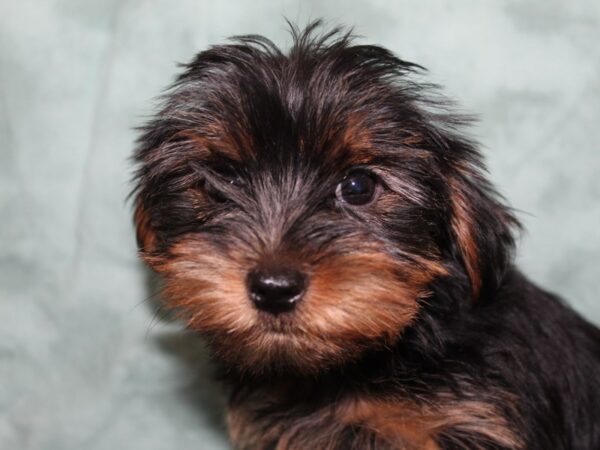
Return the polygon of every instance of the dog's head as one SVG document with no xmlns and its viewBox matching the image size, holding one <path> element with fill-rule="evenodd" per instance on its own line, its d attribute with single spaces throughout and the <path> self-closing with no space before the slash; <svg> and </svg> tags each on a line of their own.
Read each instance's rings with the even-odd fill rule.
<svg viewBox="0 0 600 450">
<path fill-rule="evenodd" d="M 425 304 L 437 301 L 431 295 L 433 282 L 450 278 L 463 285 L 467 304 L 492 291 L 506 266 L 512 241 L 511 228 L 516 222 L 482 176 L 482 167 L 477 149 L 455 131 L 462 119 L 440 111 L 440 105 L 426 98 L 428 87 L 415 81 L 419 67 L 399 59 L 381 47 L 353 44 L 349 35 L 335 31 L 318 37 L 315 23 L 302 32 L 294 31 L 294 44 L 287 55 L 261 36 L 241 37 L 231 44 L 214 47 L 196 56 L 166 96 L 162 110 L 143 129 L 136 155 L 138 166 L 135 193 L 138 242 L 144 260 L 165 278 L 166 302 L 184 312 L 190 326 L 206 336 L 217 356 L 232 366 L 257 373 L 267 370 L 314 372 L 355 359 L 366 350 L 393 345 L 407 327 L 418 321 Z"/>
</svg>

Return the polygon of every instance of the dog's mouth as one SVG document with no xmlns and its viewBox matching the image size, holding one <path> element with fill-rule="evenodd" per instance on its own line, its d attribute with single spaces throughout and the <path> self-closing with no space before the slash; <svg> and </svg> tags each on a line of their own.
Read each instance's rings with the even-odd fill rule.
<svg viewBox="0 0 600 450">
<path fill-rule="evenodd" d="M 298 336 L 304 334 L 295 311 L 288 311 L 276 314 L 265 312 L 259 310 L 257 316 L 257 327 L 259 331 L 268 334 Z"/>
</svg>

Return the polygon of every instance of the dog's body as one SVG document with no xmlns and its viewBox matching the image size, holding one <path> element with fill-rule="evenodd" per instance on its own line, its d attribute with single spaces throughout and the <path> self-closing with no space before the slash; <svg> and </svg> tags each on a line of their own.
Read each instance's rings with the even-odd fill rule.
<svg viewBox="0 0 600 450">
<path fill-rule="evenodd" d="M 237 392 L 230 405 L 230 429 L 238 448 L 400 449 L 598 449 L 600 444 L 599 418 L 600 382 L 597 378 L 600 332 L 559 303 L 558 299 L 533 285 L 520 274 L 511 270 L 494 301 L 482 303 L 460 317 L 449 320 L 441 310 L 429 317 L 427 326 L 408 329 L 403 339 L 395 348 L 368 355 L 356 364 L 315 379 L 236 379 Z"/>
<path fill-rule="evenodd" d="M 398 59 L 380 47 L 352 45 L 349 35 L 315 36 L 315 23 L 301 33 L 295 32 L 293 49 L 286 56 L 265 38 L 247 37 L 200 53 L 178 80 L 159 115 L 145 127 L 137 153 L 136 222 L 142 257 L 166 279 L 166 302 L 184 312 L 190 326 L 205 336 L 232 392 L 227 419 L 234 447 L 247 450 L 350 449 L 483 449 L 600 450 L 600 331 L 530 282 L 512 264 L 513 233 L 519 224 L 485 179 L 476 146 L 456 131 L 463 121 L 426 97 L 427 87 L 410 77 L 419 67 Z"/>
</svg>

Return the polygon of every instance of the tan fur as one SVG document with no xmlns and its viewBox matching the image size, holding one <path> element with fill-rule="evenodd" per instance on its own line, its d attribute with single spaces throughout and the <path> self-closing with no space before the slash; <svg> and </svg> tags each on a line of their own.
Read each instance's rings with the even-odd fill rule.
<svg viewBox="0 0 600 450">
<path fill-rule="evenodd" d="M 413 146 L 417 146 L 423 143 L 424 139 L 422 135 L 418 133 L 410 131 L 407 131 L 407 136 L 402 140 L 402 144 L 409 147 Z"/>
<path fill-rule="evenodd" d="M 149 214 L 147 212 L 142 206 L 138 204 L 135 209 L 134 216 L 134 221 L 136 228 L 136 235 L 138 246 L 142 252 L 150 252 L 153 250 L 156 243 L 156 236 L 152 228 Z"/>
<path fill-rule="evenodd" d="M 198 155 L 207 155 L 217 150 L 221 154 L 234 161 L 240 161 L 240 149 L 232 140 L 231 136 L 225 132 L 221 125 L 216 124 L 209 124 L 203 129 L 203 134 L 199 134 L 193 131 L 184 131 L 176 134 L 175 138 L 183 139 L 196 151 Z"/>
<path fill-rule="evenodd" d="M 374 130 L 377 128 L 377 124 L 367 124 L 363 115 L 354 113 L 347 120 L 341 138 L 337 139 L 336 141 L 339 148 L 349 150 L 352 154 L 352 163 L 357 165 L 364 164 L 368 164 L 376 153 L 373 141 Z M 406 130 L 406 136 L 399 142 L 400 146 L 413 147 L 423 143 L 423 135 L 410 130 Z M 409 156 L 414 157 L 430 157 L 429 152 L 417 152 L 411 151 Z M 403 150 L 400 148 L 396 150 L 398 153 Z"/>
<path fill-rule="evenodd" d="M 460 189 L 458 181 L 450 180 L 451 191 L 450 200 L 451 200 L 452 214 L 451 226 L 457 238 L 464 262 L 471 284 L 473 296 L 477 298 L 482 285 L 478 249 L 474 234 L 474 226 L 472 222 L 472 213 L 469 208 L 469 202 Z"/>
<path fill-rule="evenodd" d="M 316 333 L 334 334 L 339 338 L 343 339 L 384 337 L 389 341 L 393 340 L 412 319 L 418 310 L 418 300 L 427 296 L 426 285 L 435 276 L 443 273 L 443 268 L 435 262 L 426 262 L 402 265 L 374 247 L 351 254 L 335 256 L 326 260 L 315 268 L 307 296 L 307 306 L 320 305 L 308 311 L 310 315 L 309 322 Z"/>
<path fill-rule="evenodd" d="M 371 131 L 365 126 L 363 118 L 357 114 L 355 114 L 348 119 L 341 138 L 338 143 L 342 148 L 350 151 L 352 155 L 352 164 L 359 165 L 364 164 L 368 164 L 372 158 L 373 153 L 372 148 L 372 144 Z"/>
<path fill-rule="evenodd" d="M 493 403 L 482 400 L 459 400 L 449 393 L 440 393 L 434 402 L 418 404 L 404 401 L 381 401 L 369 399 L 350 402 L 343 410 L 343 418 L 349 423 L 360 423 L 393 441 L 406 442 L 410 443 L 409 448 L 422 449 L 437 449 L 436 440 L 446 434 L 456 434 L 459 440 L 462 432 L 481 437 L 484 442 L 491 442 L 512 449 L 523 449 L 523 443 L 510 428 L 506 419 Z M 472 444 L 468 449 L 485 450 L 483 445 Z M 504 400 L 511 401 L 511 396 L 501 393 Z"/>
<path fill-rule="evenodd" d="M 245 403 L 230 408 L 228 412 L 228 426 L 231 439 L 236 449 L 261 450 L 268 448 L 283 450 L 327 449 L 332 450 L 440 450 L 439 441 L 442 437 L 467 450 L 484 450 L 492 444 L 515 450 L 523 450 L 524 444 L 492 402 L 481 400 L 459 400 L 449 393 L 438 394 L 436 398 L 418 403 L 402 399 L 378 399 L 367 397 L 340 400 L 336 403 L 294 415 L 294 411 L 282 410 L 277 419 L 259 414 L 262 408 L 276 408 L 278 395 L 285 396 L 285 390 L 267 392 L 258 392 Z M 348 444 L 347 432 L 352 429 L 352 443 Z M 467 432 L 470 436 L 467 442 L 461 438 Z M 499 393 L 506 400 L 511 401 L 510 396 Z M 340 441 L 352 447 L 340 447 Z M 276 447 L 269 447 L 276 442 Z"/>
</svg>

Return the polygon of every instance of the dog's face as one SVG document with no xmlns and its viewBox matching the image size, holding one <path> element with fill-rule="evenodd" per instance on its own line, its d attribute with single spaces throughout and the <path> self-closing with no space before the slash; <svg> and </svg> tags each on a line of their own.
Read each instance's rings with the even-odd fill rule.
<svg viewBox="0 0 600 450">
<path fill-rule="evenodd" d="M 348 37 L 313 38 L 309 30 L 297 36 L 291 53 L 283 55 L 268 41 L 256 38 L 214 48 L 199 54 L 169 93 L 163 110 L 145 127 L 136 156 L 139 164 L 135 219 L 143 258 L 166 279 L 165 300 L 184 312 L 190 326 L 206 336 L 217 356 L 228 364 L 247 371 L 292 370 L 303 373 L 319 371 L 355 359 L 367 349 L 391 346 L 418 317 L 431 297 L 431 284 L 443 277 L 456 277 L 467 284 L 470 302 L 493 276 L 480 249 L 488 242 L 490 257 L 501 258 L 511 235 L 507 228 L 512 219 L 479 176 L 477 154 L 469 144 L 453 136 L 423 105 L 421 87 L 406 79 L 415 67 L 376 47 L 351 45 Z"/>
</svg>

